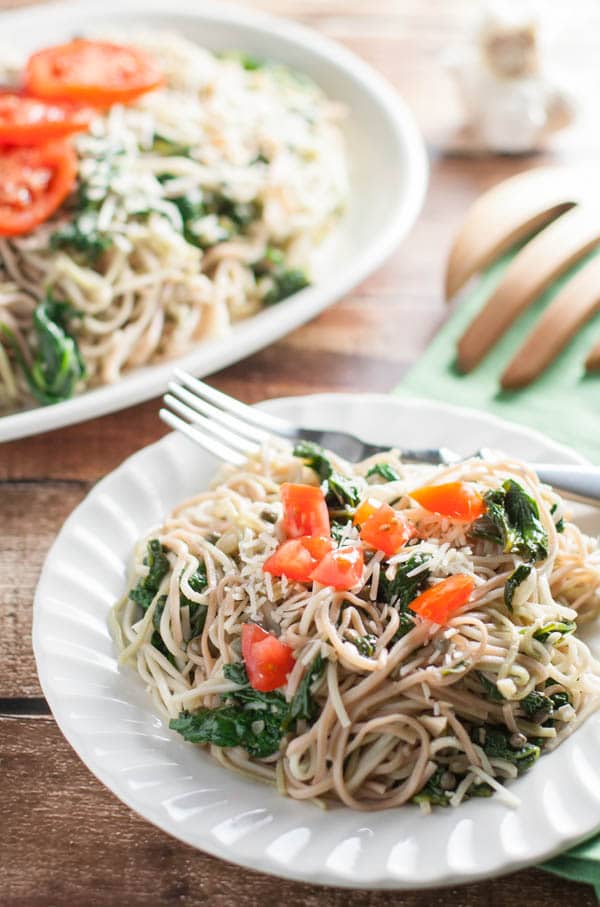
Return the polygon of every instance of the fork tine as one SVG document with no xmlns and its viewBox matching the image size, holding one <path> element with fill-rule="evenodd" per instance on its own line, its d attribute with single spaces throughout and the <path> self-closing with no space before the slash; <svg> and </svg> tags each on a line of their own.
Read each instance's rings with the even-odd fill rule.
<svg viewBox="0 0 600 907">
<path fill-rule="evenodd" d="M 261 447 L 254 442 L 239 436 L 228 429 L 200 414 L 168 392 L 163 399 L 165 404 L 176 413 L 198 427 L 224 441 L 235 450 L 247 454 L 257 453 Z"/>
<path fill-rule="evenodd" d="M 229 413 L 233 413 L 251 423 L 267 430 L 272 431 L 284 436 L 295 437 L 296 433 L 294 427 L 284 420 L 249 406 L 215 389 L 178 368 L 175 368 L 173 374 L 178 380 L 201 398 L 209 401 L 218 407 Z"/>
<path fill-rule="evenodd" d="M 236 433 L 261 443 L 269 439 L 269 433 L 242 420 L 214 406 L 175 382 L 171 381 L 168 385 L 168 390 L 197 412 L 230 428 Z"/>
<path fill-rule="evenodd" d="M 245 457 L 230 449 L 220 442 L 203 434 L 188 423 L 172 413 L 171 411 L 163 408 L 159 411 L 159 415 L 162 420 L 172 428 L 184 434 L 194 442 L 219 459 L 223 460 L 233 465 L 240 466 L 245 462 Z"/>
<path fill-rule="evenodd" d="M 476 366 L 494 343 L 500 338 L 519 315 L 564 271 L 600 242 L 600 226 L 595 209 L 581 206 L 573 209 L 562 215 L 541 233 L 529 242 L 515 257 L 506 270 L 499 285 L 481 310 L 471 322 L 458 343 L 458 362 L 462 371 L 468 372 Z"/>
<path fill-rule="evenodd" d="M 577 174 L 564 168 L 544 167 L 516 175 L 487 191 L 470 208 L 453 244 L 448 260 L 446 272 L 446 299 L 451 299 L 466 282 L 478 271 L 484 268 L 518 241 L 550 221 L 576 203 L 582 195 Z"/>
</svg>

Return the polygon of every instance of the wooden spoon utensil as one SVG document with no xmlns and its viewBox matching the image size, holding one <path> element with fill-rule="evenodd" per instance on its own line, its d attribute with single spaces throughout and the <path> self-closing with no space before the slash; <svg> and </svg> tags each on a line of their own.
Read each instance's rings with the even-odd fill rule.
<svg viewBox="0 0 600 907">
<path fill-rule="evenodd" d="M 452 247 L 447 266 L 446 295 L 448 299 L 455 295 L 473 275 L 527 236 L 533 236 L 515 255 L 494 292 L 467 328 L 458 344 L 458 365 L 465 372 L 472 370 L 521 313 L 525 311 L 555 280 L 600 243 L 600 207 L 590 203 L 590 175 L 577 171 L 553 167 L 535 169 L 508 179 L 483 195 L 470 209 Z M 523 386 L 536 378 L 558 354 L 580 327 L 600 309 L 600 260 L 592 257 L 565 285 L 548 307 L 530 335 L 509 364 L 501 378 L 502 386 L 508 388 Z M 588 356 L 587 367 L 600 367 L 600 342 Z"/>
</svg>

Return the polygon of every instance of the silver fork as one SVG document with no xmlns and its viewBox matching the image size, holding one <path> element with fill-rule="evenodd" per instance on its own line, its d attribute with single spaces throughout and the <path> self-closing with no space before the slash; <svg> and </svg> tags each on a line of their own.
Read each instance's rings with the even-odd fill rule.
<svg viewBox="0 0 600 907">
<path fill-rule="evenodd" d="M 274 436 L 294 441 L 308 440 L 332 451 L 350 462 L 356 462 L 379 453 L 389 451 L 389 447 L 372 444 L 346 432 L 299 427 L 283 419 L 242 403 L 179 369 L 175 369 L 164 398 L 165 407 L 160 410 L 160 418 L 172 428 L 181 432 L 215 456 L 234 465 L 242 465 L 248 456 L 258 451 L 262 443 Z M 586 465 L 532 463 L 532 467 L 542 482 L 552 485 L 566 497 L 596 505 L 600 505 L 600 468 Z M 403 462 L 445 465 L 456 463 L 466 458 L 445 447 L 420 449 L 398 448 Z M 470 456 L 485 456 L 485 450 L 481 449 Z"/>
</svg>

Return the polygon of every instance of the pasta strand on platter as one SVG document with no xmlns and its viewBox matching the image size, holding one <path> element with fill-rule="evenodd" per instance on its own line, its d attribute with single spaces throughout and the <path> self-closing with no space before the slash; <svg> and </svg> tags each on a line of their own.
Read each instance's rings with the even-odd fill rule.
<svg viewBox="0 0 600 907">
<path fill-rule="evenodd" d="M 43 403 L 66 398 L 75 391 L 116 381 L 130 368 L 179 356 L 199 343 L 225 335 L 231 325 L 287 297 L 310 283 L 317 251 L 338 219 L 347 195 L 346 159 L 340 123 L 345 113 L 308 78 L 285 67 L 234 53 L 216 55 L 174 34 L 149 32 L 108 35 L 112 41 L 133 43 L 153 55 L 165 73 L 166 85 L 127 106 L 115 105 L 94 119 L 89 131 L 73 138 L 79 159 L 76 190 L 52 218 L 25 236 L 0 239 L 0 409 L 16 409 L 35 397 Z M 68 304 L 58 327 L 77 343 L 82 365 L 76 375 L 56 386 L 51 400 L 28 377 L 34 357 L 45 348 L 34 314 L 38 306 L 51 318 L 48 301 Z M 3 84 L 20 83 L 20 66 L 1 66 Z"/>
</svg>

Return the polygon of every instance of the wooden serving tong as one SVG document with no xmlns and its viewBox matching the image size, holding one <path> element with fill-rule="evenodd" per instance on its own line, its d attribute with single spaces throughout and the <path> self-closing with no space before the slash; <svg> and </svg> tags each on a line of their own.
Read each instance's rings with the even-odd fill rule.
<svg viewBox="0 0 600 907">
<path fill-rule="evenodd" d="M 446 299 L 452 298 L 475 273 L 485 268 L 519 241 L 532 237 L 517 253 L 506 269 L 499 285 L 465 331 L 458 344 L 458 364 L 463 372 L 471 371 L 520 314 L 562 274 L 600 243 L 600 209 L 590 202 L 590 176 L 567 168 L 543 167 L 512 177 L 485 193 L 470 209 L 451 249 L 446 272 Z M 501 383 L 504 388 L 522 387 L 536 378 L 559 353 L 580 327 L 600 309 L 600 256 L 592 258 L 570 278 L 551 302 L 502 375 Z M 587 369 L 600 369 L 600 341 L 591 350 L 586 361 Z"/>
</svg>

